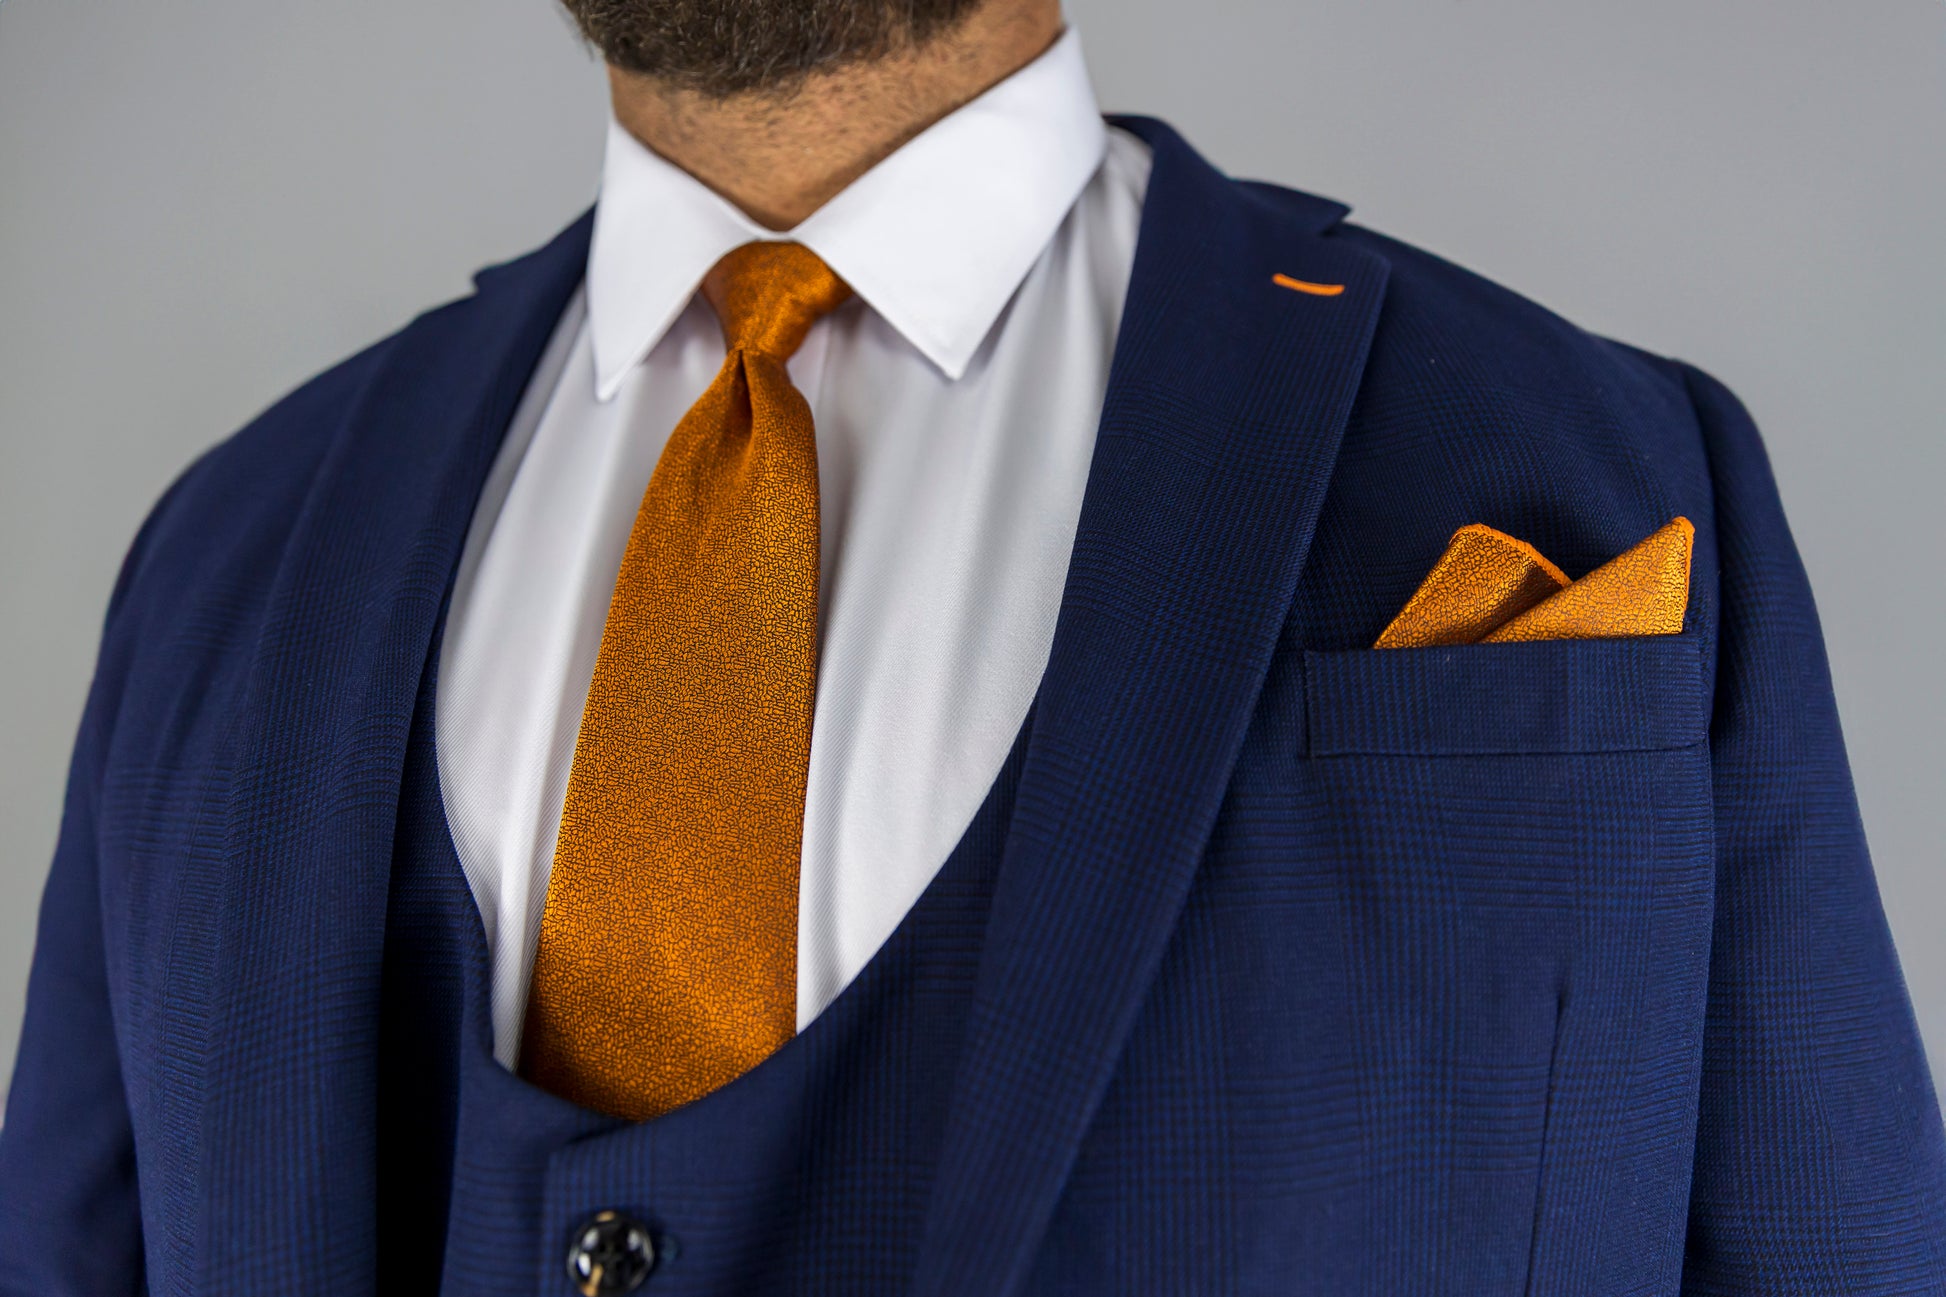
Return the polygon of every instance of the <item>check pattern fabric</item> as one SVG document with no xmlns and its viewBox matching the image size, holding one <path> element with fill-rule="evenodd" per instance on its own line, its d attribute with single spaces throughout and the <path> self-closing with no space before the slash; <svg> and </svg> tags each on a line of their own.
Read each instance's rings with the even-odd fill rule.
<svg viewBox="0 0 1946 1297">
<path fill-rule="evenodd" d="M 474 954 L 449 960 L 410 922 L 427 904 L 394 852 L 441 836 L 437 787 L 409 797 L 412 725 L 473 511 L 527 380 L 582 280 L 590 222 L 286 399 L 190 469 L 140 531 L 113 597 L 51 874 L 0 1147 L 0 1292 L 43 1295 L 446 1292 L 506 1297 L 563 1290 L 567 1228 L 602 1208 L 636 1210 L 682 1248 L 650 1292 L 1090 1297 L 1290 1291 L 1474 1293 L 1888 1297 L 1946 1292 L 1946 1135 L 1871 872 L 1812 599 L 1755 426 L 1731 394 L 1697 371 L 1602 341 L 1432 256 L 1344 222 L 1322 200 L 1220 177 L 1159 123 L 1136 122 L 1157 160 L 1056 648 L 1015 759 L 933 894 L 831 1009 L 739 1082 L 645 1124 L 588 1114 L 495 1068 L 477 911 L 449 871 L 446 909 Z M 1677 514 L 1695 522 L 1691 594 L 1681 634 L 1371 650 L 1460 526 L 1490 518 L 1570 572 L 1592 572 Z M 1283 289 L 1271 273 L 1348 286 L 1330 299 Z"/>
<path fill-rule="evenodd" d="M 542 1088 L 612 1116 L 645 1121 L 721 1087 L 770 1055 L 795 1032 L 798 876 L 816 668 L 820 543 L 817 453 L 812 411 L 785 368 L 815 322 L 850 297 L 850 288 L 804 245 L 760 242 L 731 251 L 707 276 L 702 290 L 723 323 L 727 355 L 718 376 L 673 432 L 647 488 L 621 565 L 579 733 L 536 953 L 521 1053 L 521 1071 Z"/>
</svg>

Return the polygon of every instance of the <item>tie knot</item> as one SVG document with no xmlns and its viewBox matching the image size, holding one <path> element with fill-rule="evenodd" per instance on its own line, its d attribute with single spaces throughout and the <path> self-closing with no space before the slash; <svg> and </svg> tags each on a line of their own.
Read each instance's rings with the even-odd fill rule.
<svg viewBox="0 0 1946 1297">
<path fill-rule="evenodd" d="M 702 290 L 721 320 L 727 349 L 764 353 L 788 361 L 818 320 L 850 298 L 852 290 L 810 248 L 791 242 L 752 242 L 727 253 L 706 275 Z"/>
</svg>

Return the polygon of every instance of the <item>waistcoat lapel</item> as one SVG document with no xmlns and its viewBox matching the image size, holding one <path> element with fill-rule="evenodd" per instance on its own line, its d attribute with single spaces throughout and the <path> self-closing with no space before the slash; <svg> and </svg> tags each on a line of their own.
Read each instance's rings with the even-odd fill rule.
<svg viewBox="0 0 1946 1297">
<path fill-rule="evenodd" d="M 1332 203 L 1253 189 L 1221 177 L 1161 123 L 1125 120 L 1155 151 L 1130 289 L 1049 666 L 1042 683 L 930 1207 L 915 1291 L 926 1297 L 1010 1293 L 1021 1283 L 1176 921 L 1217 812 L 1304 562 L 1383 296 L 1386 263 L 1327 235 L 1346 210 Z M 1278 273 L 1313 289 L 1275 284 Z"/>
<path fill-rule="evenodd" d="M 590 222 L 584 217 L 538 254 L 482 274 L 474 297 L 423 316 L 395 340 L 335 437 L 283 555 L 246 693 L 238 772 L 231 799 L 218 957 L 220 989 L 210 1025 L 203 1137 L 207 1194 L 200 1291 L 302 1294 L 372 1292 L 376 1047 L 386 897 L 404 751 L 433 628 L 483 483 L 527 380 L 583 271 Z"/>
</svg>

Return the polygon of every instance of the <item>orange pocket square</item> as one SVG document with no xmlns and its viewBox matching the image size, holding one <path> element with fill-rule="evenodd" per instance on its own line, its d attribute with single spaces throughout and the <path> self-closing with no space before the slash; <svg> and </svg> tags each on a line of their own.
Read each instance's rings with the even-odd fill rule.
<svg viewBox="0 0 1946 1297">
<path fill-rule="evenodd" d="M 1683 629 L 1695 528 L 1679 516 L 1634 547 L 1575 582 L 1530 545 L 1482 524 L 1461 527 L 1422 584 L 1373 645 L 1379 649 L 1559 639 L 1628 637 L 1679 633 Z"/>
</svg>

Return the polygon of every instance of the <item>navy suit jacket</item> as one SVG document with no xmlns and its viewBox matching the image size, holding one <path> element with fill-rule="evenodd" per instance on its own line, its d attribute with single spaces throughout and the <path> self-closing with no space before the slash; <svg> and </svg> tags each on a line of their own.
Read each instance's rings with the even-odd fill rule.
<svg viewBox="0 0 1946 1297">
<path fill-rule="evenodd" d="M 1031 728 L 923 1235 L 911 1240 L 911 1292 L 1935 1293 L 1946 1291 L 1946 1140 L 1867 858 L 1812 601 L 1756 431 L 1731 394 L 1695 370 L 1597 339 L 1478 277 L 1346 222 L 1337 203 L 1218 175 L 1162 125 L 1137 121 L 1157 160 L 1055 642 Z M 0 1154 L 0 1290 L 27 1294 L 371 1291 L 375 1010 L 402 753 L 429 644 L 476 498 L 516 401 L 583 269 L 588 219 L 285 399 L 185 473 L 139 533 L 113 596 L 49 884 Z M 1461 524 L 1484 522 L 1523 538 L 1578 576 L 1682 514 L 1697 524 L 1691 606 L 1680 636 L 1371 652 L 1369 646 Z M 1345 287 L 1326 297 L 1279 288 L 1275 273 Z"/>
</svg>

